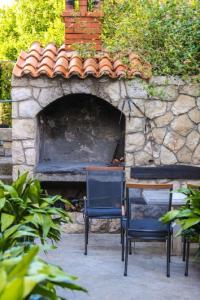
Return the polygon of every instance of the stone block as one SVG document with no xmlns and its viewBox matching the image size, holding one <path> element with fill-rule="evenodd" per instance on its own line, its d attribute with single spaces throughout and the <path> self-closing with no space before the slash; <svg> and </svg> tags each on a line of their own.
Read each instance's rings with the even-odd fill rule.
<svg viewBox="0 0 200 300">
<path fill-rule="evenodd" d="M 161 149 L 160 160 L 161 158 L 161 163 L 165 165 L 166 163 L 166 165 L 171 164 L 173 164 L 177 162 L 176 155 L 175 157 L 174 153 L 169 150 L 164 146 L 162 146 Z"/>
<path fill-rule="evenodd" d="M 172 151 L 175 152 L 176 152 L 182 148 L 185 143 L 185 138 L 174 132 L 170 131 L 170 133 L 169 131 L 165 137 L 163 144 Z"/>
<path fill-rule="evenodd" d="M 195 150 L 193 154 L 192 161 L 192 162 L 196 164 L 200 164 L 200 143 Z"/>
<path fill-rule="evenodd" d="M 39 93 L 40 95 L 41 88 L 34 87 L 33 90 L 33 97 L 36 101 L 39 97 Z"/>
<path fill-rule="evenodd" d="M 26 100 L 24 101 L 19 103 L 19 117 L 26 118 L 34 118 L 41 109 L 40 105 L 34 100 Z"/>
<path fill-rule="evenodd" d="M 45 87 L 49 88 L 47 87 L 58 87 L 59 83 L 59 82 L 56 78 L 52 79 L 48 78 L 45 76 L 41 76 L 38 78 L 31 78 L 29 81 L 30 86 L 35 87 L 45 88 Z"/>
<path fill-rule="evenodd" d="M 12 142 L 8 141 L 6 141 L 6 143 L 5 141 L 3 145 L 4 149 L 11 149 L 12 145 Z"/>
<path fill-rule="evenodd" d="M 180 90 L 180 93 L 186 94 L 192 96 L 196 97 L 200 96 L 200 85 L 198 84 L 186 84 L 188 85 L 184 85 Z"/>
<path fill-rule="evenodd" d="M 200 97 L 198 97 L 197 100 L 197 106 L 200 110 Z"/>
<path fill-rule="evenodd" d="M 187 112 L 194 107 L 195 107 L 195 98 L 191 97 L 192 96 L 183 95 L 179 95 L 177 99 L 172 107 L 172 112 L 176 115 L 182 114 Z"/>
<path fill-rule="evenodd" d="M 35 146 L 35 140 L 24 140 L 22 141 L 24 149 L 29 148 L 34 148 Z"/>
<path fill-rule="evenodd" d="M 170 86 L 158 86 L 153 88 L 152 95 L 151 97 L 154 98 L 155 95 L 155 98 L 159 98 L 166 101 L 175 101 L 178 96 L 178 86 L 172 85 Z"/>
<path fill-rule="evenodd" d="M 176 76 L 154 76 L 150 79 L 149 83 L 152 85 L 178 85 L 176 86 L 184 85 L 185 83 L 182 79 Z"/>
<path fill-rule="evenodd" d="M 192 130 L 193 126 L 193 124 L 186 114 L 182 115 L 181 115 L 175 118 L 171 124 L 171 128 L 176 132 L 181 135 L 185 136 Z"/>
<path fill-rule="evenodd" d="M 119 81 L 112 81 L 105 87 L 104 91 L 108 96 L 111 100 L 112 102 L 116 102 L 120 100 L 121 99 L 120 90 L 120 85 Z"/>
<path fill-rule="evenodd" d="M 18 110 L 18 104 L 20 103 L 16 102 L 13 102 L 12 105 L 12 118 L 18 118 L 19 117 Z"/>
<path fill-rule="evenodd" d="M 183 147 L 177 154 L 178 161 L 181 163 L 191 163 L 192 156 L 192 152 L 186 147 Z"/>
<path fill-rule="evenodd" d="M 153 156 L 144 151 L 140 151 L 134 154 L 135 161 L 135 165 L 141 165 L 139 166 L 151 164 L 153 159 Z"/>
<path fill-rule="evenodd" d="M 189 113 L 189 116 L 192 121 L 197 124 L 199 124 L 200 122 L 200 109 L 196 108 L 192 109 Z"/>
<path fill-rule="evenodd" d="M 168 125 L 172 121 L 174 117 L 173 115 L 170 111 L 166 113 L 163 116 L 157 117 L 154 121 L 157 127 L 164 127 Z"/>
<path fill-rule="evenodd" d="M 11 157 L 12 155 L 12 150 L 10 147 L 9 149 L 5 149 L 5 157 Z"/>
<path fill-rule="evenodd" d="M 145 139 L 144 134 L 140 133 L 132 133 L 134 134 L 129 134 L 127 135 L 126 144 L 126 148 L 125 150 L 129 152 L 133 152 L 139 150 L 143 148 L 145 141 Z"/>
<path fill-rule="evenodd" d="M 147 90 L 146 90 L 144 85 L 140 80 L 134 79 L 133 80 L 125 82 L 126 86 L 127 94 L 128 98 L 136 98 L 147 99 L 148 97 Z"/>
<path fill-rule="evenodd" d="M 127 133 L 132 133 L 137 132 L 144 131 L 144 119 L 140 118 L 130 118 L 130 120 L 127 120 L 126 125 L 126 129 Z"/>
<path fill-rule="evenodd" d="M 12 141 L 12 128 L 0 128 L 0 140 L 3 141 Z"/>
<path fill-rule="evenodd" d="M 15 87 L 17 88 L 13 88 L 11 92 L 12 100 L 15 101 L 21 101 L 26 100 L 32 97 L 32 91 L 30 87 Z"/>
<path fill-rule="evenodd" d="M 36 136 L 36 121 L 33 119 L 14 119 L 13 122 L 13 126 L 12 135 L 14 140 L 19 139 L 34 139 Z"/>
<path fill-rule="evenodd" d="M 186 145 L 192 152 L 195 149 L 199 142 L 200 134 L 196 131 L 192 131 L 187 137 L 186 141 Z"/>
<path fill-rule="evenodd" d="M 45 88 L 41 89 L 41 91 L 38 100 L 39 104 L 43 107 L 45 107 L 51 103 L 55 100 L 56 100 L 64 96 L 62 88 L 58 87 L 54 88 L 50 87 L 51 88 Z"/>
<path fill-rule="evenodd" d="M 28 86 L 29 82 L 29 79 L 25 77 L 19 78 L 18 78 L 14 76 L 12 76 L 11 85 L 13 87 L 24 87 Z"/>
<path fill-rule="evenodd" d="M 23 164 L 25 161 L 24 151 L 22 145 L 21 141 L 13 141 L 12 146 L 12 160 L 14 165 L 19 164 Z"/>
<path fill-rule="evenodd" d="M 154 140 L 157 144 L 162 144 L 166 133 L 166 128 L 154 128 L 152 131 L 152 135 Z"/>
<path fill-rule="evenodd" d="M 27 165 L 32 166 L 34 166 L 36 163 L 36 152 L 35 148 L 28 148 L 30 149 L 25 149 L 25 156 Z"/>
<path fill-rule="evenodd" d="M 157 100 L 153 100 L 149 101 L 146 101 L 145 104 L 145 115 L 150 119 L 164 115 L 166 112 L 167 106 L 166 102 Z"/>
</svg>

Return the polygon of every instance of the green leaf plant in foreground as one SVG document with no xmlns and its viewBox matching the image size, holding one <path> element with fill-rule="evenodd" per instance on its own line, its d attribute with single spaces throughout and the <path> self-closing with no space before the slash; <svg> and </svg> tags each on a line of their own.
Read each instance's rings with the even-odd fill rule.
<svg viewBox="0 0 200 300">
<path fill-rule="evenodd" d="M 66 205 L 70 205 L 67 200 L 63 200 L 61 196 L 50 196 L 44 193 L 44 192 L 41 188 L 40 182 L 36 179 L 28 177 L 28 173 L 24 173 L 11 185 L 7 185 L 0 181 L 0 224 L 1 228 L 0 235 L 0 246 L 2 251 L 12 246 L 23 242 L 30 243 L 34 242 L 35 238 L 39 238 L 41 243 L 45 245 L 49 239 L 52 243 L 59 242 L 61 235 L 61 227 L 62 223 L 66 223 L 71 221 L 69 215 L 64 209 L 55 206 L 59 201 Z"/>
<path fill-rule="evenodd" d="M 186 203 L 178 209 L 170 211 L 163 216 L 162 216 L 160 220 L 165 223 L 169 223 L 175 221 L 181 227 L 177 234 L 177 235 L 181 235 L 187 237 L 200 243 L 200 189 L 195 187 L 193 188 L 181 189 L 177 191 L 180 192 L 186 195 Z"/>
<path fill-rule="evenodd" d="M 87 292 L 84 288 L 75 283 L 76 277 L 69 275 L 57 266 L 49 264 L 37 256 L 39 250 L 39 246 L 32 246 L 27 253 L 23 254 L 22 247 L 12 248 L 4 253 L 0 258 L 0 300 L 35 300 L 37 299 L 54 300 L 65 299 L 57 295 L 56 287 L 60 287 L 67 290 Z"/>
</svg>

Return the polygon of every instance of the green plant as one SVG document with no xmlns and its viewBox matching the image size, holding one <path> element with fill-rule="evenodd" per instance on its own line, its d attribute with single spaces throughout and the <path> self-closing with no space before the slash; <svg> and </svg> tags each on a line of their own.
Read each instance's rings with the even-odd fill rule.
<svg viewBox="0 0 200 300">
<path fill-rule="evenodd" d="M 13 248 L 3 254 L 0 258 L 0 300 L 43 300 L 41 299 L 50 300 L 54 300 L 65 299 L 57 295 L 56 287 L 59 287 L 70 290 L 86 292 L 84 288 L 75 283 L 76 277 L 66 274 L 61 268 L 47 263 L 37 256 L 39 250 L 39 246 L 34 246 L 25 254 L 21 253 L 21 248 Z"/>
<path fill-rule="evenodd" d="M 11 76 L 13 67 L 13 63 L 7 62 L 2 62 L 4 63 L 0 63 L 0 100 L 7 100 L 11 98 L 10 92 L 11 90 Z M 11 103 L 0 103 L 0 125 L 6 125 L 10 127 L 11 127 Z"/>
<path fill-rule="evenodd" d="M 198 189 L 192 188 L 188 188 L 186 189 L 180 189 L 179 192 L 181 192 L 186 195 L 186 204 L 178 209 L 169 212 L 163 216 L 162 215 L 161 221 L 165 223 L 170 223 L 168 222 L 176 221 L 181 227 L 180 232 L 179 230 L 178 235 L 182 234 L 184 236 L 194 237 L 198 239 L 200 244 L 200 190 Z"/>
<path fill-rule="evenodd" d="M 38 180 L 33 178 L 28 178 L 28 171 L 22 175 L 11 185 L 7 185 L 0 181 L 0 205 L 1 227 L 1 231 L 2 239 L 7 237 L 7 231 L 13 233 L 8 237 L 12 238 L 11 242 L 11 246 L 14 243 L 13 238 L 16 237 L 16 242 L 34 242 L 35 237 L 39 237 L 42 244 L 45 244 L 49 238 L 53 243 L 60 240 L 61 232 L 61 224 L 64 222 L 70 222 L 70 218 L 65 210 L 59 207 L 54 206 L 60 201 L 68 205 L 70 205 L 68 201 L 59 196 L 49 196 L 44 193 Z"/>
</svg>

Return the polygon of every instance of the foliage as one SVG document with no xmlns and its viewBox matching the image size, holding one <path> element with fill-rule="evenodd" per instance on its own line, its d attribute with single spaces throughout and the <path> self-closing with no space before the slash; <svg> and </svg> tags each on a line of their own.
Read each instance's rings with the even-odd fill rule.
<svg viewBox="0 0 200 300">
<path fill-rule="evenodd" d="M 5 62 L 0 64 L 0 100 L 7 100 L 11 98 L 10 92 L 11 88 L 11 76 L 13 67 L 13 63 L 7 62 Z M 0 103 L 0 125 L 2 124 L 6 125 L 11 126 L 11 103 Z"/>
<path fill-rule="evenodd" d="M 152 63 L 154 70 L 154 74 L 169 75 L 199 75 L 200 47 L 200 20 L 199 16 L 200 8 L 200 2 L 197 0 L 124 0 L 105 0 L 104 5 L 103 32 L 102 37 L 105 48 L 111 52 L 120 52 L 125 53 L 134 51 L 142 56 L 147 60 Z M 50 41 L 54 42 L 58 45 L 62 45 L 64 38 L 64 25 L 60 16 L 64 9 L 65 0 L 17 0 L 12 6 L 0 10 L 0 22 L 1 26 L 0 35 L 0 58 L 15 60 L 21 50 L 27 50 L 33 41 L 38 40 L 44 45 Z M 89 0 L 89 10 L 93 10 L 94 0 Z M 77 10 L 79 0 L 75 0 Z"/>
<path fill-rule="evenodd" d="M 133 51 L 138 53 L 146 58 L 153 66 L 154 74 L 169 75 L 167 74 L 184 75 L 192 75 L 199 74 L 200 48 L 200 20 L 199 16 L 200 8 L 200 2 L 197 0 L 190 1 L 186 0 L 138 0 L 134 1 L 130 0 L 108 0 L 104 2 L 104 9 L 105 13 L 103 27 L 103 40 L 107 49 L 114 52 L 123 51 L 121 52 Z"/>
<path fill-rule="evenodd" d="M 59 201 L 68 204 L 68 202 L 59 196 L 52 196 L 44 195 L 39 181 L 32 178 L 28 178 L 28 173 L 24 173 L 11 185 L 7 185 L 0 181 L 0 196 L 1 236 L 0 240 L 1 246 L 4 249 L 17 243 L 26 242 L 33 243 L 36 236 L 39 237 L 42 244 L 45 244 L 49 238 L 52 242 L 52 243 L 60 241 L 61 231 L 60 225 L 64 222 L 69 222 L 70 219 L 66 211 L 54 205 Z"/>
<path fill-rule="evenodd" d="M 181 192 L 187 196 L 186 200 L 186 204 L 179 209 L 173 210 L 164 215 L 161 219 L 164 223 L 169 223 L 167 222 L 175 221 L 179 224 L 181 225 L 181 229 L 178 233 L 187 236 L 195 237 L 199 238 L 199 243 L 200 241 L 200 189 L 190 188 L 187 189 L 181 189 L 180 192 Z"/>
<path fill-rule="evenodd" d="M 74 282 L 77 278 L 69 275 L 65 273 L 62 269 L 56 266 L 47 263 L 38 257 L 37 254 L 39 250 L 38 246 L 34 246 L 25 254 L 21 253 L 21 248 L 13 248 L 3 254 L 0 259 L 0 300 L 24 300 L 22 299 L 31 300 L 38 300 L 43 299 L 50 300 L 54 300 L 65 299 L 58 296 L 56 291 L 56 287 L 61 287 L 67 289 L 86 292 L 85 289 L 79 286 Z"/>
<path fill-rule="evenodd" d="M 60 16 L 64 9 L 65 1 L 59 0 L 36 0 L 32 1 L 23 0 L 19 0 L 14 2 L 14 3 L 10 8 L 0 9 L 0 22 L 1 26 L 0 33 L 0 59 L 8 59 L 15 60 L 21 49 L 25 50 L 36 40 L 40 41 L 44 44 L 52 41 L 58 44 L 61 44 L 63 40 L 64 25 Z"/>
</svg>

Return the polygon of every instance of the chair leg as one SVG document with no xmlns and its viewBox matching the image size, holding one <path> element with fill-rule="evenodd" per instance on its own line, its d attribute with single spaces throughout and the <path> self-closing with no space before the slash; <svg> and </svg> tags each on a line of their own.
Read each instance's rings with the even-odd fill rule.
<svg viewBox="0 0 200 300">
<path fill-rule="evenodd" d="M 172 238 L 170 234 L 169 239 L 169 261 L 171 264 L 171 259 L 172 245 Z"/>
<path fill-rule="evenodd" d="M 125 265 L 124 272 L 124 276 L 127 276 L 128 260 L 128 252 L 129 248 L 128 250 L 129 246 L 129 242 L 127 234 L 126 236 L 126 240 L 125 255 Z"/>
<path fill-rule="evenodd" d="M 123 233 L 122 220 L 120 221 L 121 229 L 120 227 L 121 240 L 121 245 L 123 242 Z"/>
<path fill-rule="evenodd" d="M 132 244 L 130 239 L 129 242 L 129 255 L 132 255 Z"/>
<path fill-rule="evenodd" d="M 170 235 L 168 235 L 167 240 L 167 277 L 170 277 L 170 249 L 171 245 L 170 240 Z"/>
<path fill-rule="evenodd" d="M 122 229 L 122 257 L 121 258 L 123 262 L 124 260 L 124 230 L 122 227 L 121 231 Z"/>
<path fill-rule="evenodd" d="M 183 249 L 182 260 L 185 261 L 186 257 L 186 238 L 183 238 L 183 242 L 182 246 L 183 244 Z"/>
<path fill-rule="evenodd" d="M 186 250 L 185 257 L 186 261 L 185 268 L 185 276 L 188 276 L 189 262 L 190 247 L 190 243 L 189 240 L 186 240 Z"/>
<path fill-rule="evenodd" d="M 88 243 L 89 229 L 89 218 L 87 217 L 85 217 L 85 250 L 84 254 L 87 255 L 87 247 Z"/>
</svg>

